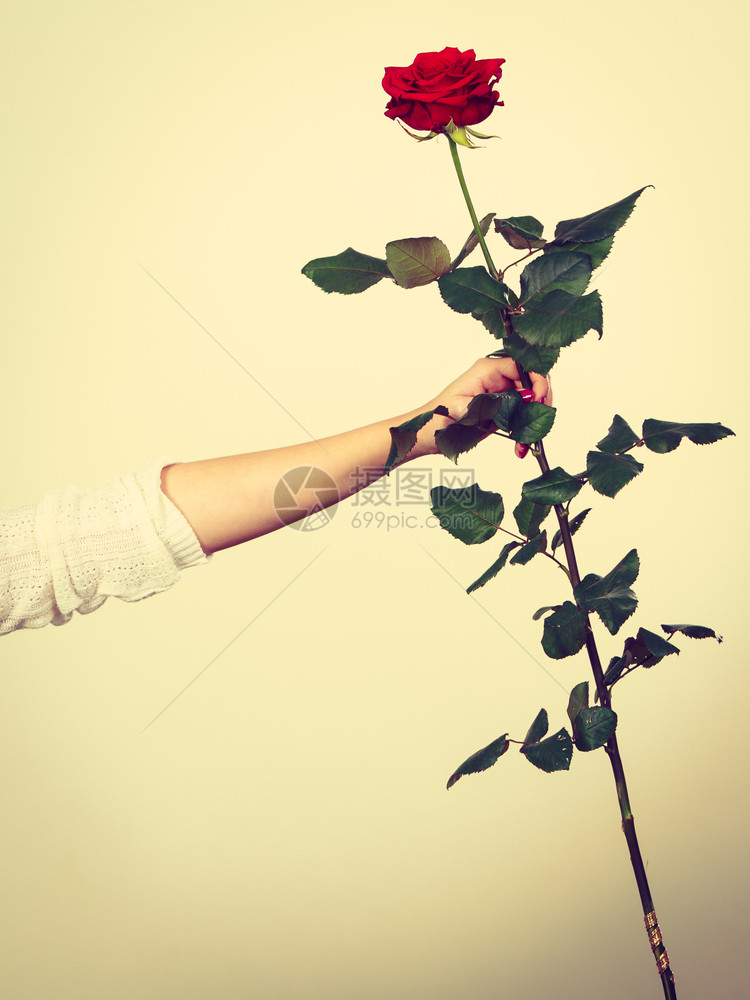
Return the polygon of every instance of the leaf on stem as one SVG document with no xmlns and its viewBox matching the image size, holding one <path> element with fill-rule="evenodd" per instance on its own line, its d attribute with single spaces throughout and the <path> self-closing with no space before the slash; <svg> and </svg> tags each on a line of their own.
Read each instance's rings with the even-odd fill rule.
<svg viewBox="0 0 750 1000">
<path fill-rule="evenodd" d="M 498 393 L 480 393 L 472 398 L 464 415 L 445 429 L 438 430 L 435 434 L 435 443 L 441 453 L 455 462 L 459 456 L 474 447 L 486 436 L 488 432 L 495 429 L 494 416 L 505 404 Z"/>
<path fill-rule="evenodd" d="M 565 347 L 586 335 L 593 328 L 601 337 L 603 325 L 601 298 L 596 290 L 584 296 L 579 296 L 557 289 L 531 302 L 524 312 L 515 316 L 513 322 L 517 333 L 528 342 L 543 347 Z"/>
<path fill-rule="evenodd" d="M 522 545 L 511 559 L 511 564 L 520 565 L 524 565 L 530 561 L 536 554 L 545 551 L 547 542 L 547 534 L 544 530 Z"/>
<path fill-rule="evenodd" d="M 670 637 L 677 632 L 681 633 L 691 638 L 701 639 L 706 638 L 715 638 L 720 644 L 724 639 L 712 629 L 704 626 L 685 624 L 678 624 L 668 625 L 662 624 L 661 627 Z"/>
<path fill-rule="evenodd" d="M 479 242 L 475 231 L 472 231 L 461 250 L 450 266 L 450 271 L 455 270 L 472 251 L 477 247 Z M 479 226 L 483 236 L 486 236 L 495 213 L 489 213 L 479 221 Z"/>
<path fill-rule="evenodd" d="M 455 489 L 438 485 L 431 490 L 432 512 L 438 519 L 441 527 L 466 544 L 478 544 L 488 540 L 496 533 L 504 515 L 504 508 L 501 495 L 497 493 L 481 490 L 476 483 L 468 487 Z"/>
<path fill-rule="evenodd" d="M 441 296 L 448 306 L 459 313 L 473 313 L 477 319 L 490 310 L 508 307 L 506 287 L 503 283 L 492 278 L 482 265 L 473 267 L 459 268 L 441 276 L 438 281 Z"/>
<path fill-rule="evenodd" d="M 563 290 L 577 296 L 581 295 L 587 287 L 592 271 L 590 258 L 586 255 L 573 252 L 563 252 L 536 258 L 525 267 L 520 278 L 520 303 L 525 306 L 534 298 L 557 289 Z"/>
<path fill-rule="evenodd" d="M 587 680 L 575 686 L 572 690 L 570 694 L 567 712 L 569 718 L 572 726 L 575 726 L 575 721 L 581 711 L 589 706 L 589 686 Z"/>
<path fill-rule="evenodd" d="M 606 743 L 616 730 L 617 716 L 611 709 L 604 707 L 589 707 L 589 693 L 588 682 L 584 681 L 575 686 L 571 692 L 567 709 L 573 731 L 573 739 L 576 749 L 586 752 L 598 749 Z"/>
<path fill-rule="evenodd" d="M 591 485 L 596 492 L 611 498 L 615 497 L 620 490 L 631 481 L 643 470 L 644 466 L 630 455 L 589 451 L 587 457 L 587 474 Z"/>
<path fill-rule="evenodd" d="M 604 676 L 605 684 L 611 687 L 622 677 L 624 673 L 629 672 L 639 666 L 650 668 L 659 662 L 667 655 L 679 654 L 680 649 L 660 636 L 641 627 L 636 636 L 627 638 L 624 643 L 623 652 L 620 657 L 614 657 L 610 662 Z"/>
<path fill-rule="evenodd" d="M 730 436 L 734 436 L 734 432 L 719 423 L 681 423 L 652 419 L 648 419 L 643 422 L 642 439 L 647 448 L 653 452 L 660 453 L 667 453 L 676 449 L 685 436 L 694 444 L 709 444 Z"/>
<path fill-rule="evenodd" d="M 413 288 L 431 283 L 450 270 L 451 264 L 449 250 L 443 242 L 435 237 L 424 237 L 402 239 L 390 242 L 386 246 L 386 260 L 388 268 L 398 284 L 405 288 Z"/>
<path fill-rule="evenodd" d="M 514 510 L 513 515 L 520 532 L 529 539 L 537 535 L 542 524 L 551 511 L 551 505 L 537 504 L 523 496 L 519 503 Z"/>
<path fill-rule="evenodd" d="M 319 258 L 308 262 L 302 269 L 302 273 L 309 278 L 325 292 L 337 292 L 343 294 L 353 294 L 362 292 L 385 277 L 392 277 L 385 260 L 363 254 L 350 247 L 336 256 Z"/>
<path fill-rule="evenodd" d="M 569 526 L 571 535 L 575 534 L 582 524 L 591 508 L 586 508 L 569 521 Z M 562 533 L 559 529 L 552 538 L 551 549 L 553 553 L 562 543 Z"/>
<path fill-rule="evenodd" d="M 404 460 L 416 443 L 418 431 L 427 424 L 435 414 L 448 415 L 448 410 L 443 406 L 439 406 L 433 410 L 423 413 L 396 427 L 390 428 L 391 440 L 391 446 L 384 469 L 385 474 L 389 474 L 393 466 Z"/>
<path fill-rule="evenodd" d="M 510 430 L 514 416 L 523 408 L 524 404 L 521 395 L 514 389 L 509 389 L 499 394 L 499 407 L 493 418 L 495 425 L 506 434 L 510 434 Z"/>
<path fill-rule="evenodd" d="M 480 426 L 486 430 L 493 428 L 496 414 L 508 404 L 505 398 L 511 390 L 507 390 L 502 393 L 479 393 L 473 397 L 469 403 L 466 411 L 457 423 L 468 426 Z M 519 393 L 515 393 L 519 403 L 521 398 Z"/>
<path fill-rule="evenodd" d="M 457 422 L 436 431 L 434 437 L 436 446 L 441 454 L 456 463 L 459 455 L 466 453 L 477 445 L 485 437 L 487 432 L 476 426 L 466 426 Z"/>
<path fill-rule="evenodd" d="M 632 212 L 638 198 L 648 185 L 617 202 L 583 217 L 558 222 L 555 232 L 554 244 L 589 243 L 597 242 L 612 236 L 625 224 Z"/>
<path fill-rule="evenodd" d="M 576 718 L 573 735 L 575 747 L 580 751 L 586 752 L 594 750 L 604 746 L 616 730 L 617 722 L 617 714 L 609 708 L 601 706 L 583 708 Z"/>
<path fill-rule="evenodd" d="M 598 442 L 597 447 L 600 451 L 610 454 L 625 452 L 637 444 L 640 440 L 638 436 L 621 416 L 616 414 L 606 436 Z"/>
<path fill-rule="evenodd" d="M 541 375 L 547 375 L 556 362 L 559 356 L 560 348 L 552 347 L 541 347 L 529 343 L 515 333 L 504 337 L 504 347 L 508 355 L 528 371 L 534 371 Z M 488 314 L 483 317 L 483 322 L 487 325 L 485 321 Z M 499 336 L 503 336 L 502 332 Z"/>
<path fill-rule="evenodd" d="M 535 503 L 555 505 L 567 502 L 576 496 L 585 483 L 582 479 L 572 476 L 559 466 L 536 478 L 528 481 L 522 486 L 522 495 Z"/>
<path fill-rule="evenodd" d="M 505 313 L 500 309 L 492 309 L 480 314 L 472 314 L 474 319 L 479 319 L 491 335 L 497 339 L 502 339 L 506 336 L 507 332 L 505 324 Z M 506 286 L 506 294 L 509 300 L 511 300 L 511 289 Z"/>
<path fill-rule="evenodd" d="M 585 645 L 587 620 L 584 612 L 570 601 L 565 601 L 561 606 L 545 619 L 542 640 L 542 646 L 548 657 L 555 659 L 561 659 L 576 654 Z"/>
<path fill-rule="evenodd" d="M 552 255 L 556 253 L 575 251 L 586 254 L 590 259 L 593 271 L 599 267 L 609 254 L 614 240 L 614 234 L 600 241 L 584 243 L 583 242 L 562 244 L 548 243 L 543 250 L 545 255 Z"/>
<path fill-rule="evenodd" d="M 549 432 L 553 426 L 556 414 L 556 408 L 539 402 L 529 402 L 516 410 L 510 421 L 509 433 L 512 439 L 518 442 L 526 444 L 532 444 L 543 439 Z"/>
<path fill-rule="evenodd" d="M 449 779 L 446 786 L 449 790 L 463 775 L 482 772 L 490 767 L 508 750 L 509 744 L 507 733 L 473 754 L 459 766 Z"/>
<path fill-rule="evenodd" d="M 633 548 L 604 578 L 592 573 L 585 576 L 574 590 L 574 596 L 580 607 L 586 612 L 596 612 L 609 632 L 614 635 L 622 625 L 634 612 L 637 606 L 637 599 L 630 586 L 638 576 L 639 562 L 637 551 Z"/>
<path fill-rule="evenodd" d="M 572 739 L 566 729 L 563 728 L 555 734 L 540 742 L 528 744 L 521 747 L 520 751 L 534 767 L 549 773 L 569 769 L 573 751 Z"/>
<path fill-rule="evenodd" d="M 545 736 L 548 731 L 549 726 L 548 721 L 548 716 L 546 711 L 543 707 L 537 715 L 531 725 L 524 739 L 523 744 L 526 745 L 533 743 L 537 743 Z"/>
<path fill-rule="evenodd" d="M 538 609 L 532 616 L 532 620 L 538 620 L 550 612 L 558 610 L 562 605 L 554 605 L 552 606 L 544 606 Z"/>
<path fill-rule="evenodd" d="M 532 216 L 524 216 L 495 220 L 495 231 L 501 235 L 512 248 L 529 251 L 533 249 L 539 249 L 545 246 L 546 242 L 542 237 L 543 227 L 542 223 Z"/>
<path fill-rule="evenodd" d="M 469 594 L 479 589 L 492 579 L 503 569 L 506 564 L 509 553 L 515 548 L 519 547 L 521 543 L 514 541 L 510 541 L 504 546 L 499 556 L 485 572 L 475 581 L 468 587 L 466 592 Z"/>
</svg>

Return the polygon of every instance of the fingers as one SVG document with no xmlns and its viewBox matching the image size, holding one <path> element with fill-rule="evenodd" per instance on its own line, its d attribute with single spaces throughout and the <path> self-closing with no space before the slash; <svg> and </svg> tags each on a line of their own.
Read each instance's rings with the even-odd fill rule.
<svg viewBox="0 0 750 1000">
<path fill-rule="evenodd" d="M 539 402 L 550 402 L 551 394 L 551 388 L 549 383 L 549 379 L 534 372 L 528 372 L 531 382 L 535 400 Z"/>
<path fill-rule="evenodd" d="M 520 391 L 524 388 L 520 379 L 517 364 L 510 358 L 485 358 L 478 361 L 476 367 L 483 366 L 481 374 L 485 392 L 501 392 L 510 387 Z M 549 379 L 535 372 L 527 372 L 530 380 L 534 400 L 540 402 L 545 401 L 549 403 L 551 394 Z"/>
</svg>

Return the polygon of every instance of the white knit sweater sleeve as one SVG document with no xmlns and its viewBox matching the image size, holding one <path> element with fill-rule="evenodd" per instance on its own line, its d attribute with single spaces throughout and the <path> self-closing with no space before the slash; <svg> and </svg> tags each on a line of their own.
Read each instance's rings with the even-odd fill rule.
<svg viewBox="0 0 750 1000">
<path fill-rule="evenodd" d="M 179 578 L 182 569 L 208 561 L 188 521 L 161 490 L 161 470 L 171 462 L 163 458 L 151 462 L 138 473 L 126 473 L 91 491 L 82 492 L 73 487 L 48 493 L 38 506 L 30 505 L 13 510 L 0 509 L 0 635 L 21 628 L 38 628 L 50 623 L 58 626 L 69 622 L 74 612 L 88 613 L 100 607 L 110 595 L 134 602 L 170 588 Z"/>
</svg>

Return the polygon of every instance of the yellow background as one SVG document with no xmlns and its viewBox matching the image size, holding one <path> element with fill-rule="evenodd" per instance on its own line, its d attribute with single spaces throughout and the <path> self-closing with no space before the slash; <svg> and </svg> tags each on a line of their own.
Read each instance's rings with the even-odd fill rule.
<svg viewBox="0 0 750 1000">
<path fill-rule="evenodd" d="M 650 183 L 598 282 L 605 304 L 605 335 L 571 347 L 555 374 L 558 420 L 547 447 L 552 461 L 576 472 L 617 411 L 636 426 L 645 417 L 727 423 L 739 436 L 712 446 L 643 457 L 647 471 L 614 502 L 598 497 L 578 545 L 583 570 L 604 573 L 634 544 L 642 558 L 636 626 L 679 620 L 712 625 L 726 642 L 681 642 L 682 654 L 616 688 L 621 740 L 641 842 L 681 999 L 745 996 L 748 900 L 745 588 L 746 349 L 745 30 L 734 4 L 581 4 L 315 3 L 98 2 L 3 4 L 2 331 L 3 504 L 31 503 L 51 487 L 90 486 L 162 453 L 184 460 L 272 447 L 366 423 L 418 406 L 493 345 L 479 324 L 447 311 L 432 288 L 406 293 L 384 282 L 361 297 L 325 296 L 299 273 L 306 260 L 353 246 L 378 256 L 390 238 L 437 234 L 456 252 L 469 230 L 445 143 L 415 144 L 383 116 L 382 67 L 449 44 L 506 59 L 501 108 L 487 124 L 503 138 L 462 157 L 479 213 L 534 214 L 549 224 L 596 209 Z M 11 1000 L 236 1000 L 250 996 L 273 1000 L 414 1000 L 660 997 L 661 991 L 647 943 L 605 755 L 577 756 L 569 774 L 542 775 L 511 752 L 492 770 L 445 791 L 447 775 L 469 753 L 508 730 L 520 738 L 542 704 L 555 730 L 566 723 L 567 690 L 589 673 L 583 656 L 556 664 L 542 656 L 533 610 L 565 597 L 562 577 L 544 565 L 508 569 L 473 600 L 462 591 L 497 555 L 498 543 L 468 549 L 441 531 L 355 526 L 352 503 L 320 532 L 283 531 L 215 558 L 166 594 L 134 606 L 112 601 L 91 617 L 1 640 L 0 992 Z M 491 441 L 460 463 L 514 506 L 520 483 L 536 472 Z M 151 727 L 145 726 L 210 663 L 198 679 Z M 622 644 L 602 634 L 605 659 Z"/>
</svg>

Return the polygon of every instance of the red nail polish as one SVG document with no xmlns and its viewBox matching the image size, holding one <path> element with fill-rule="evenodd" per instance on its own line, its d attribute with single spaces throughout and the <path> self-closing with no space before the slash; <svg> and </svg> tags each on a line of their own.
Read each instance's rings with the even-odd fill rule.
<svg viewBox="0 0 750 1000">
<path fill-rule="evenodd" d="M 528 402 L 533 401 L 534 397 L 533 391 L 529 389 L 521 389 L 520 392 L 521 397 L 524 402 Z"/>
</svg>

